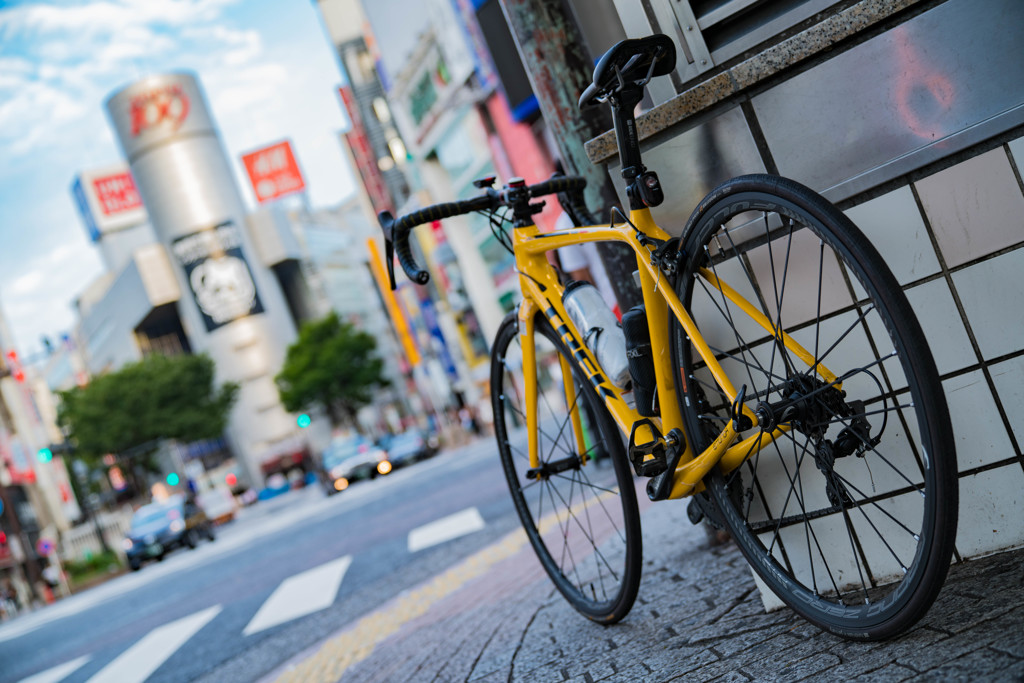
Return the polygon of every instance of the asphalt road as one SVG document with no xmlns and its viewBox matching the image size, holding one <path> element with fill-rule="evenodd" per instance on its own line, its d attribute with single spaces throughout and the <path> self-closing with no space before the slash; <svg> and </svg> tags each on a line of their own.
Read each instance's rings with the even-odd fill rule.
<svg viewBox="0 0 1024 683">
<path fill-rule="evenodd" d="M 0 683 L 32 677 L 33 683 L 92 681 L 253 681 L 406 589 L 415 586 L 518 526 L 492 439 L 485 439 L 371 481 L 361 482 L 340 495 L 327 498 L 317 489 L 294 492 L 252 508 L 240 519 L 220 529 L 217 541 L 171 554 L 167 559 L 0 626 Z M 439 529 L 428 525 L 449 518 Z"/>
</svg>

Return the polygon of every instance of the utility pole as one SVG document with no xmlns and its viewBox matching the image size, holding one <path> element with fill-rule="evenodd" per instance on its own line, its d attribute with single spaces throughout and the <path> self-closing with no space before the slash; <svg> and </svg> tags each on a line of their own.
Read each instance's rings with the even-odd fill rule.
<svg viewBox="0 0 1024 683">
<path fill-rule="evenodd" d="M 578 107 L 578 97 L 592 81 L 593 63 L 587 51 L 582 33 L 565 0 L 500 0 L 505 16 L 544 119 L 558 145 L 561 159 L 567 173 L 587 178 L 586 205 L 607 221 L 607 209 L 619 202 L 610 179 L 604 168 L 590 163 L 583 143 L 613 128 L 607 107 L 593 106 L 581 111 Z M 598 248 L 610 280 L 623 311 L 641 302 L 640 292 L 633 282 L 632 274 L 637 268 L 635 257 L 623 244 L 599 243 Z"/>
</svg>

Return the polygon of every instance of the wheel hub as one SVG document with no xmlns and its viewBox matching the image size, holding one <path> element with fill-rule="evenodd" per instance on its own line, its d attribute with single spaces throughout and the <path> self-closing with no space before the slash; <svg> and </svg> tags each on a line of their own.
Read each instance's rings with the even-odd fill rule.
<svg viewBox="0 0 1024 683">
<path fill-rule="evenodd" d="M 581 460 L 580 456 L 574 454 L 558 460 L 541 463 L 540 467 L 528 469 L 525 474 L 526 478 L 531 480 L 542 479 L 548 479 L 552 475 L 567 471 L 573 469 L 579 469 L 581 465 Z"/>
<path fill-rule="evenodd" d="M 771 402 L 761 401 L 755 411 L 762 427 L 767 431 L 773 430 L 780 424 L 790 424 L 794 429 L 815 439 L 823 437 L 829 422 L 840 416 L 848 415 L 849 411 L 844 401 L 845 393 L 815 377 L 805 374 L 796 374 L 787 379 L 779 391 L 784 397 L 781 401 Z"/>
</svg>

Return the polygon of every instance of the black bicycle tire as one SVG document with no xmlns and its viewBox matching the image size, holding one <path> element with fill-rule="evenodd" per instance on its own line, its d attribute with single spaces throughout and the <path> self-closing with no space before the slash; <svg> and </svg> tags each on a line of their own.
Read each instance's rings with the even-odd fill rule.
<svg viewBox="0 0 1024 683">
<path fill-rule="evenodd" d="M 903 292 L 878 252 L 851 221 L 824 198 L 794 181 L 774 176 L 759 175 L 735 178 L 714 189 L 692 214 L 683 237 L 686 260 L 676 282 L 676 292 L 684 299 L 692 295 L 691 281 L 704 247 L 718 227 L 746 206 L 771 206 L 795 213 L 844 261 L 875 304 L 900 360 L 912 398 L 913 413 L 919 425 L 924 458 L 924 498 L 920 538 L 914 559 L 899 587 L 879 603 L 847 606 L 828 602 L 798 582 L 758 539 L 737 508 L 737 493 L 729 491 L 722 473 L 716 468 L 704 481 L 728 529 L 756 573 L 780 599 L 811 622 L 839 636 L 857 640 L 881 640 L 901 634 L 922 618 L 935 600 L 947 575 L 956 535 L 958 493 L 957 488 L 955 444 L 941 383 L 924 334 Z M 688 433 L 694 436 L 698 452 L 709 443 L 705 422 L 699 419 L 701 387 L 695 382 L 684 382 L 679 401 Z M 688 342 L 678 325 L 672 325 L 672 359 L 681 369 L 687 364 Z"/>
<path fill-rule="evenodd" d="M 559 592 L 580 614 L 596 622 L 607 625 L 616 623 L 627 615 L 635 602 L 642 573 L 642 538 L 639 514 L 634 484 L 619 430 L 608 411 L 592 389 L 584 389 L 580 394 L 591 415 L 595 416 L 611 461 L 620 493 L 625 539 L 624 565 L 618 591 L 607 601 L 592 600 L 582 593 L 562 571 L 540 534 L 537 523 L 524 496 L 511 449 L 502 396 L 505 371 L 504 358 L 508 347 L 518 336 L 518 316 L 512 312 L 503 321 L 496 335 L 492 350 L 491 378 L 490 382 L 495 434 L 504 471 L 517 514 L 539 561 Z M 546 337 L 569 362 L 580 386 L 590 387 L 577 362 L 546 319 L 537 315 L 535 333 Z"/>
</svg>

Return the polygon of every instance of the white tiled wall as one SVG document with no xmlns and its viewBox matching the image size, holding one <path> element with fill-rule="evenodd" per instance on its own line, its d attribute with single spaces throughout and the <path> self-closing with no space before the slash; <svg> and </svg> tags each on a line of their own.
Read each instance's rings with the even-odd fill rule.
<svg viewBox="0 0 1024 683">
<path fill-rule="evenodd" d="M 968 321 L 971 325 L 983 356 L 987 360 L 1020 350 L 1024 345 L 1022 337 L 1024 330 L 1024 249 L 1019 249 L 968 267 L 952 275 L 953 281 L 962 300 Z M 1018 228 L 1024 236 L 1024 224 Z M 1024 221 L 1024 214 L 1018 219 Z"/>
<path fill-rule="evenodd" d="M 990 370 L 997 393 L 1004 406 L 1009 410 L 1018 408 L 1024 404 L 1024 355 L 990 366 Z M 1024 422 L 1015 415 L 1009 422 L 1019 444 L 1024 443 Z"/>
<path fill-rule="evenodd" d="M 950 290 L 944 279 L 937 279 L 906 290 L 906 294 L 927 338 L 939 372 L 945 374 L 975 364 L 977 360 Z"/>
<path fill-rule="evenodd" d="M 958 469 L 963 471 L 1003 460 L 1013 453 L 1011 442 L 998 414 L 995 402 L 982 372 L 979 370 L 945 380 L 943 384 L 956 438 Z"/>
<path fill-rule="evenodd" d="M 924 331 L 941 375 L 956 438 L 960 483 L 960 506 L 957 551 L 965 558 L 1024 544 L 1024 468 L 1013 441 L 1024 445 L 1024 425 L 1018 417 L 1024 412 L 1024 196 L 1014 166 L 1024 166 L 1024 137 L 997 148 L 850 209 L 847 214 L 862 229 L 882 255 L 905 290 Z M 1008 431 L 998 409 L 1000 404 L 1012 428 Z M 981 358 L 975 351 L 968 333 L 975 337 Z M 954 296 L 958 297 L 964 312 L 962 317 Z"/>
<path fill-rule="evenodd" d="M 960 481 L 960 499 L 959 523 L 956 546 L 962 557 L 967 557 L 984 554 L 1020 545 L 1020 538 L 1024 531 L 1024 517 L 1020 514 L 1024 504 L 1024 473 L 1018 465 L 985 471 L 972 476 L 962 477 Z"/>
<path fill-rule="evenodd" d="M 850 209 L 847 214 L 861 229 L 884 258 L 902 286 L 939 272 L 940 266 L 924 223 L 910 187 L 902 187 L 894 191 Z"/>
<path fill-rule="evenodd" d="M 918 181 L 915 185 L 937 241 L 949 267 L 955 267 L 1003 248 L 1018 244 L 1024 239 L 1024 198 L 1011 168 L 1007 149 L 999 147 Z"/>
</svg>

